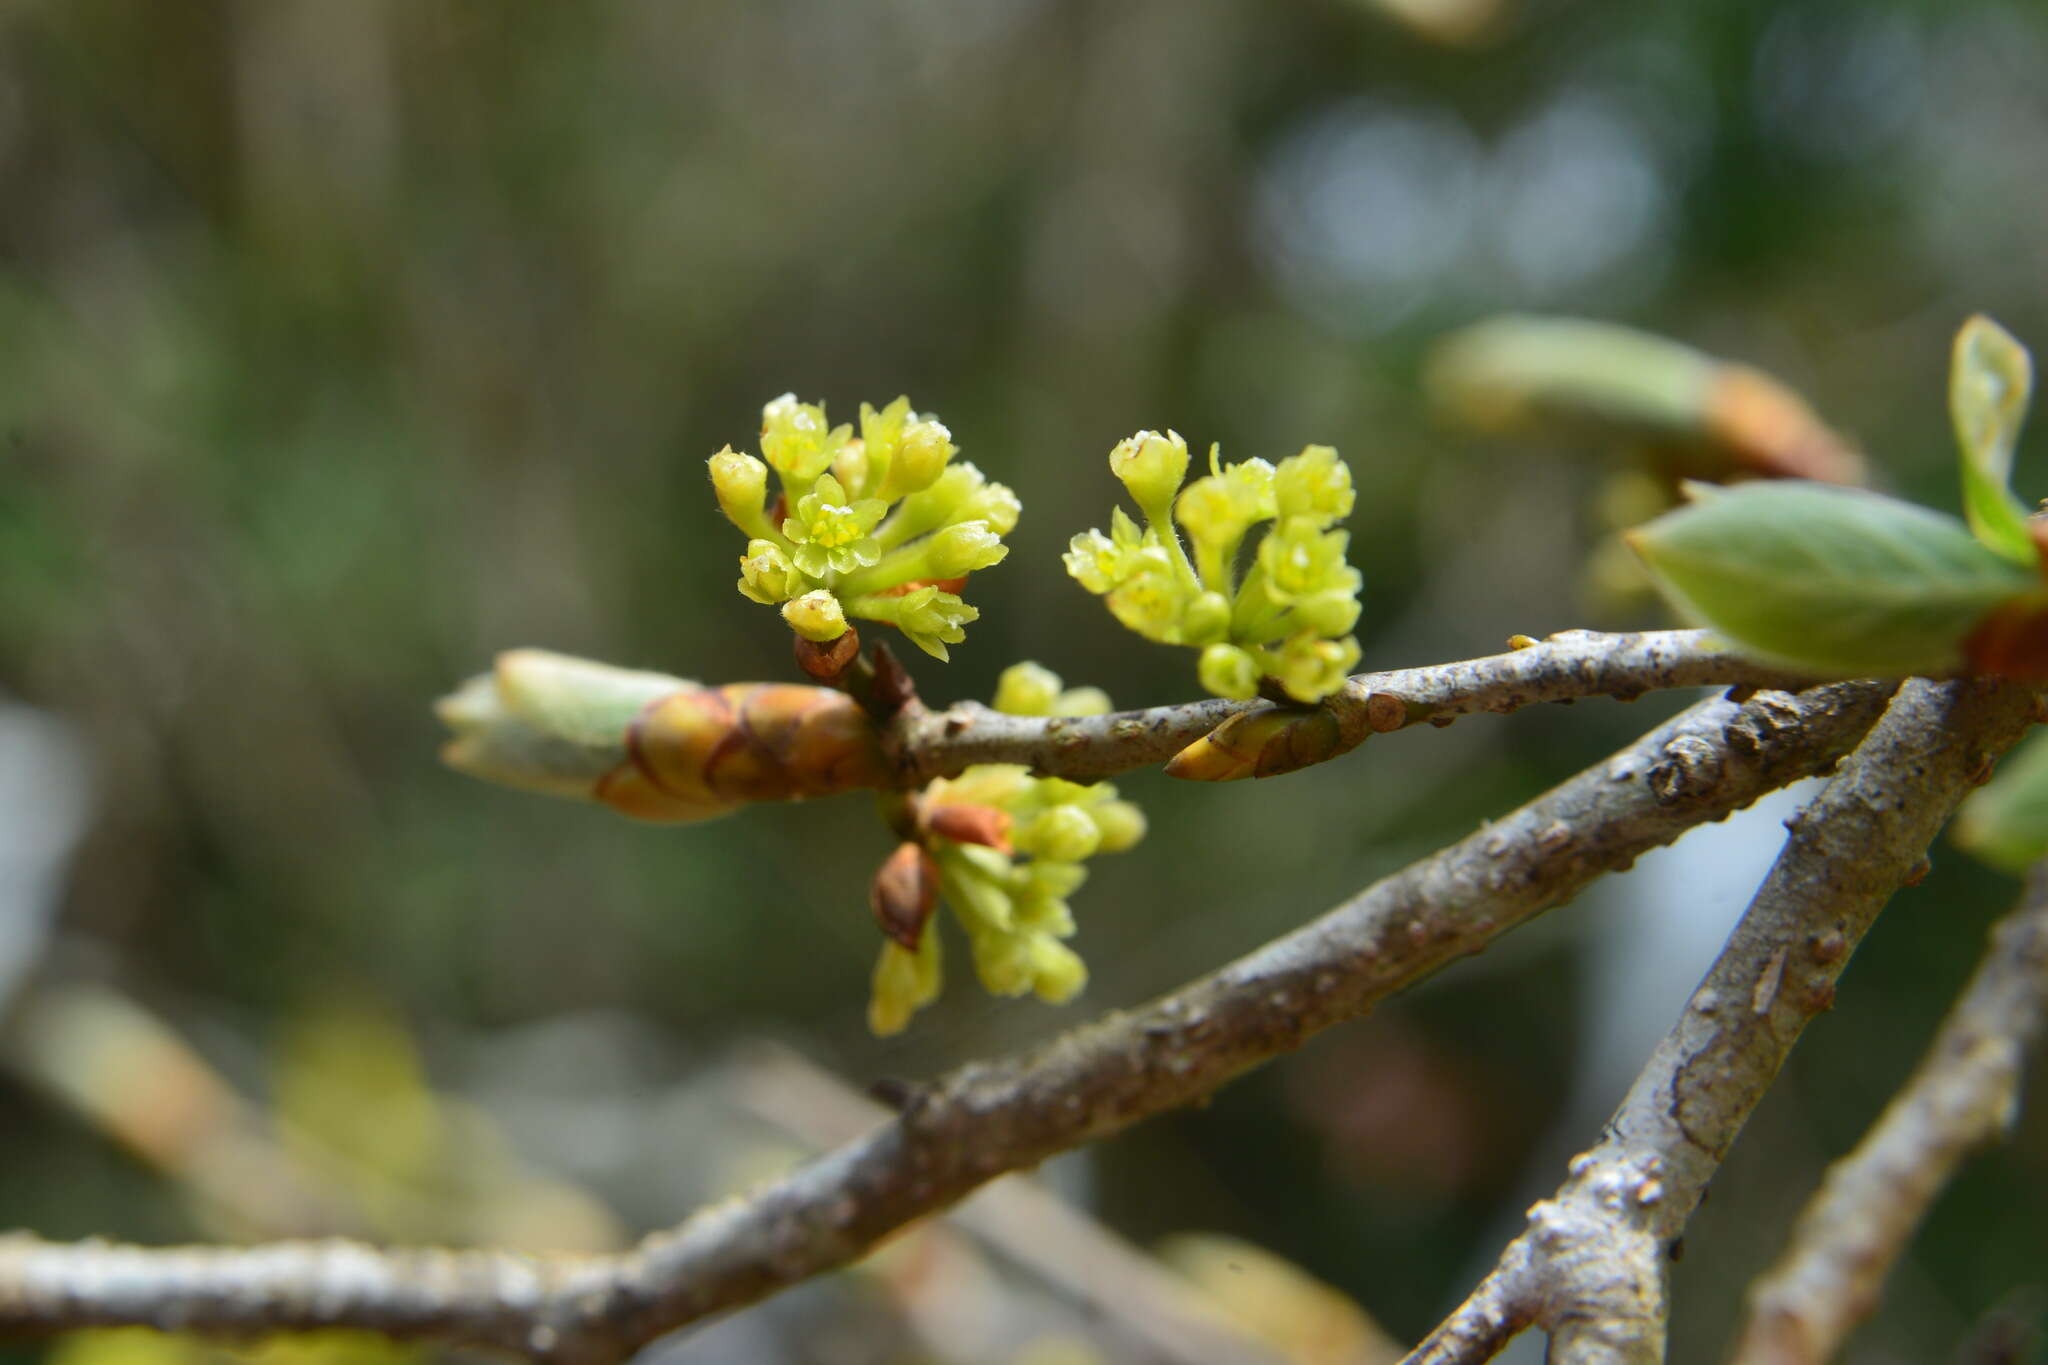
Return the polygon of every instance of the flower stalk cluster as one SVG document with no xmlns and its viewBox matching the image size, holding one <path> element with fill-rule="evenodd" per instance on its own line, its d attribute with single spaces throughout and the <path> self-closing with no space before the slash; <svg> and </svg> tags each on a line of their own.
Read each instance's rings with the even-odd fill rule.
<svg viewBox="0 0 2048 1365">
<path fill-rule="evenodd" d="M 855 617 L 895 625 L 922 650 L 943 660 L 979 613 L 957 595 L 967 575 L 1000 562 L 1009 552 L 1001 542 L 1017 522 L 1021 506 L 1009 487 L 989 481 L 971 463 L 957 462 L 949 430 L 933 416 L 914 414 L 904 396 L 880 410 L 861 405 L 858 437 L 850 424 L 829 427 L 823 405 L 803 404 L 787 393 L 764 407 L 760 457 L 725 447 L 707 462 L 722 512 L 750 539 L 740 562 L 739 591 L 753 601 L 781 606 L 784 618 L 800 637 L 821 645 L 841 638 Z M 767 476 L 772 467 L 780 489 L 771 501 Z"/>
<path fill-rule="evenodd" d="M 1086 860 L 1132 847 L 1146 832 L 1143 813 L 1107 783 L 1081 784 L 1055 778 L 1036 778 L 1022 765 L 994 764 L 969 767 L 956 778 L 936 780 L 909 801 L 907 839 L 884 865 L 871 890 L 871 902 L 888 938 L 875 968 L 868 1023 L 879 1036 L 901 1032 L 916 1010 L 938 996 L 942 975 L 941 937 L 929 922 L 938 900 L 944 899 L 967 937 L 977 975 L 989 993 L 1008 997 L 1032 993 L 1055 1005 L 1070 1000 L 1086 985 L 1087 967 L 1066 941 L 1076 930 L 1068 899 L 1087 878 Z M 1027 715 L 1088 715 L 1108 712 L 1110 701 L 1098 688 L 1064 689 L 1058 676 L 1035 664 L 1021 663 L 1004 671 L 995 700 L 996 709 Z"/>
<path fill-rule="evenodd" d="M 1199 648 L 1201 685 L 1218 696 L 1244 700 L 1258 694 L 1268 679 L 1294 701 L 1313 704 L 1337 689 L 1360 656 L 1352 631 L 1358 617 L 1361 576 L 1347 561 L 1348 533 L 1333 527 L 1353 510 L 1354 494 L 1350 470 L 1330 446 L 1309 446 L 1275 465 L 1259 458 L 1223 466 L 1212 446 L 1209 473 L 1182 487 L 1190 456 L 1179 434 L 1142 431 L 1111 451 L 1109 464 L 1143 512 L 1144 529 L 1118 507 L 1108 534 L 1093 529 L 1075 537 L 1064 560 L 1068 571 L 1087 590 L 1102 596 L 1120 623 L 1151 641 Z M 1243 566 L 1245 543 L 1261 523 L 1271 523 Z"/>
</svg>

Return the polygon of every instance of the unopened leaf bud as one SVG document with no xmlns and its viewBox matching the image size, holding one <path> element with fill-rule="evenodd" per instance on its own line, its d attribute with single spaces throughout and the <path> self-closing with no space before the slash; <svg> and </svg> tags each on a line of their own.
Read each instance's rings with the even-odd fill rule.
<svg viewBox="0 0 2048 1365">
<path fill-rule="evenodd" d="M 1136 502 L 1156 521 L 1162 521 L 1185 477 L 1189 460 L 1186 442 L 1176 432 L 1160 433 L 1146 429 L 1123 441 L 1110 452 L 1109 462 L 1112 472 L 1127 488 Z"/>
<path fill-rule="evenodd" d="M 797 633 L 812 641 L 823 643 L 836 639 L 847 630 L 847 622 L 843 609 L 837 598 L 830 591 L 819 590 L 807 593 L 788 602 L 783 609 L 783 617 Z"/>
<path fill-rule="evenodd" d="M 1210 734 L 1183 749 L 1165 768 L 1169 776 L 1195 781 L 1228 781 L 1279 775 L 1332 758 L 1348 749 L 1337 720 L 1325 707 L 1307 711 L 1286 708 L 1247 711 L 1231 717 Z"/>
<path fill-rule="evenodd" d="M 1257 694 L 1262 671 L 1250 654 L 1239 646 L 1219 642 L 1204 649 L 1199 662 L 1198 675 L 1203 687 L 1214 695 L 1235 700 L 1248 700 Z"/>
</svg>

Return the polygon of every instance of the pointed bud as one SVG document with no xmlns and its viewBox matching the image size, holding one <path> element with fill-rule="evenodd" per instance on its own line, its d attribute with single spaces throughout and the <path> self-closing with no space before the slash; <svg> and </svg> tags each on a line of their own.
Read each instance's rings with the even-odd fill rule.
<svg viewBox="0 0 2048 1365">
<path fill-rule="evenodd" d="M 1224 781 L 1275 776 L 1330 759 L 1347 750 L 1336 716 L 1321 707 L 1307 711 L 1283 707 L 1238 713 L 1208 735 L 1183 749 L 1165 768 L 1169 776 L 1195 781 Z"/>
<path fill-rule="evenodd" d="M 961 843 L 992 848 L 1006 855 L 1012 851 L 1011 830 L 1012 818 L 1008 812 L 988 805 L 963 803 L 949 803 L 927 806 L 923 823 L 932 834 Z"/>
<path fill-rule="evenodd" d="M 870 906 L 885 936 L 906 949 L 915 952 L 936 905 L 939 880 L 938 867 L 927 851 L 915 843 L 904 842 L 888 857 L 876 874 L 870 886 Z"/>
<path fill-rule="evenodd" d="M 820 643 L 830 643 L 846 632 L 847 624 L 843 608 L 836 597 L 828 591 L 821 590 L 808 593 L 786 603 L 782 614 L 792 629 L 805 638 Z"/>
<path fill-rule="evenodd" d="M 646 705 L 669 694 L 700 690 L 697 684 L 668 675 L 618 668 L 537 649 L 519 649 L 499 655 L 492 672 L 471 679 L 435 706 L 437 716 L 454 734 L 442 751 L 443 762 L 469 775 L 527 790 L 582 799 L 593 799 L 597 783 L 626 759 L 628 730 Z"/>
</svg>

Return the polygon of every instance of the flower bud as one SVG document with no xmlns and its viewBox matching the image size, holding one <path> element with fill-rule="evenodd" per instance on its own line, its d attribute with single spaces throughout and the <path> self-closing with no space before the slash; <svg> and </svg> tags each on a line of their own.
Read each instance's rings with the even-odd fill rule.
<svg viewBox="0 0 2048 1365">
<path fill-rule="evenodd" d="M 946 527 L 932 535 L 928 549 L 930 568 L 935 578 L 955 578 L 994 565 L 1007 556 L 1008 550 L 986 521 L 973 520 Z"/>
<path fill-rule="evenodd" d="M 1225 643 L 1217 643 L 1206 647 L 1200 658 L 1198 675 L 1203 687 L 1214 695 L 1235 700 L 1246 700 L 1256 695 L 1262 671 L 1250 654 L 1240 647 Z"/>
<path fill-rule="evenodd" d="M 1220 592 L 1206 591 L 1198 595 L 1189 605 L 1183 617 L 1182 635 L 1188 644 L 1205 644 L 1221 640 L 1227 632 L 1231 621 L 1231 604 Z"/>
<path fill-rule="evenodd" d="M 1059 805 L 1043 811 L 1023 830 L 1017 842 L 1029 852 L 1059 862 L 1080 862 L 1097 852 L 1101 837 L 1095 821 L 1082 808 L 1071 805 Z"/>
<path fill-rule="evenodd" d="M 1355 639 L 1348 637 L 1340 640 L 1320 639 L 1307 632 L 1290 637 L 1278 648 L 1264 651 L 1267 672 L 1277 679 L 1290 697 L 1303 702 L 1319 701 L 1343 685 L 1350 669 L 1360 658 L 1360 649 Z"/>
<path fill-rule="evenodd" d="M 984 987 L 990 994 L 1000 996 L 1019 996 L 1032 990 L 1038 974 L 1033 951 L 1034 942 L 1042 941 L 1057 944 L 1057 940 L 1041 939 L 1006 931 L 974 933 L 971 939 L 977 973 Z"/>
<path fill-rule="evenodd" d="M 1042 934 L 1060 938 L 1069 937 L 1075 932 L 1076 927 L 1069 904 L 1062 898 L 1046 895 L 1033 895 L 1018 898 L 1016 905 L 1017 921 L 1020 931 L 1031 934 Z"/>
<path fill-rule="evenodd" d="M 1313 593 L 1294 601 L 1291 606 L 1292 618 L 1295 625 L 1321 636 L 1334 637 L 1348 634 L 1354 627 L 1360 614 L 1360 605 L 1355 592 L 1338 590 Z"/>
<path fill-rule="evenodd" d="M 1062 682 L 1058 675 L 1036 663 L 1026 661 L 1010 666 L 1000 675 L 993 703 L 994 709 L 1005 713 L 1024 716 L 1048 716 L 1061 696 Z"/>
<path fill-rule="evenodd" d="M 739 528 L 752 534 L 765 523 L 764 506 L 767 466 L 754 456 L 734 451 L 729 445 L 708 459 L 708 464 L 716 498 L 724 514 Z"/>
<path fill-rule="evenodd" d="M 1062 693 L 1054 704 L 1051 715 L 1065 717 L 1077 717 L 1103 715 L 1114 709 L 1113 704 L 1108 694 L 1099 687 L 1085 686 L 1066 690 Z"/>
<path fill-rule="evenodd" d="M 924 417 L 908 421 L 904 424 L 880 494 L 886 500 L 894 500 L 929 487 L 945 471 L 947 464 L 958 448 L 951 443 L 949 430 L 935 419 Z"/>
<path fill-rule="evenodd" d="M 756 539 L 749 542 L 746 554 L 740 558 L 741 577 L 738 584 L 739 591 L 753 601 L 770 605 L 786 601 L 806 590 L 808 586 L 780 547 L 765 539 Z"/>
<path fill-rule="evenodd" d="M 940 984 L 939 934 L 925 933 L 914 953 L 893 941 L 884 944 L 872 979 L 872 994 L 868 1016 L 869 1027 L 877 1036 L 889 1036 L 903 1031 L 916 1009 L 936 998 Z"/>
<path fill-rule="evenodd" d="M 1128 801 L 1111 800 L 1087 808 L 1087 812 L 1094 821 L 1099 834 L 1098 853 L 1116 853 L 1128 850 L 1143 838 L 1147 830 L 1146 818 L 1138 806 Z"/>
<path fill-rule="evenodd" d="M 1039 998 L 1049 1004 L 1065 1004 L 1085 987 L 1088 977 L 1085 963 L 1071 948 L 1052 937 L 1041 935 L 1029 940 L 1033 978 L 1032 988 Z"/>
<path fill-rule="evenodd" d="M 1156 521 L 1162 519 L 1186 474 L 1189 458 L 1185 440 L 1173 431 L 1164 435 L 1149 430 L 1141 431 L 1117 445 L 1109 455 L 1111 471 L 1127 488 L 1136 502 Z"/>
<path fill-rule="evenodd" d="M 1009 486 L 996 482 L 987 482 L 974 492 L 955 514 L 963 520 L 972 518 L 986 521 L 997 536 L 1007 535 L 1015 529 L 1021 514 L 1021 501 Z"/>
<path fill-rule="evenodd" d="M 783 617 L 797 633 L 815 642 L 825 643 L 835 639 L 848 628 L 843 609 L 837 598 L 830 591 L 819 590 L 807 593 L 788 602 L 783 609 Z"/>
</svg>

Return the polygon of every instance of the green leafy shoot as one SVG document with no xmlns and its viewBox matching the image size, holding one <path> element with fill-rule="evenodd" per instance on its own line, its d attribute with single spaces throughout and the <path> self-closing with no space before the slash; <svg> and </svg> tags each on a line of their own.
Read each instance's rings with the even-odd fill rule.
<svg viewBox="0 0 2048 1365">
<path fill-rule="evenodd" d="M 1951 836 L 1960 847 L 1993 866 L 2019 874 L 2048 854 L 2048 734 L 2036 734 L 2004 761 L 1993 780 L 1970 795 L 1959 809 Z"/>
<path fill-rule="evenodd" d="M 1957 335 L 1954 345 L 1950 390 L 1951 413 L 1960 449 L 1965 510 L 1972 531 L 1985 545 L 2014 562 L 2033 566 L 2039 557 L 2027 528 L 2027 509 L 2009 488 L 2015 444 L 2029 404 L 2032 376 L 2027 349 L 1989 317 L 1977 315 L 1969 319 Z"/>
<path fill-rule="evenodd" d="M 1627 536 L 1667 596 L 1679 609 L 1761 658 L 1826 675 L 1851 677 L 1949 673 L 1962 667 L 1962 642 L 1992 610 L 2039 588 L 2037 574 L 1979 543 L 1955 518 L 1860 490 L 1800 482 L 1775 482 L 1726 488 L 1642 526 Z"/>
</svg>

